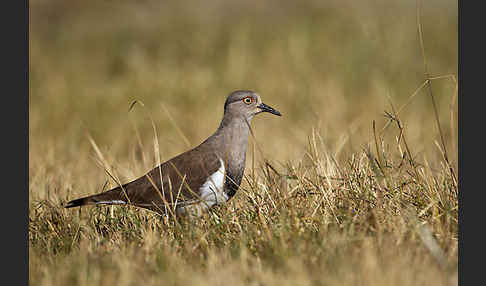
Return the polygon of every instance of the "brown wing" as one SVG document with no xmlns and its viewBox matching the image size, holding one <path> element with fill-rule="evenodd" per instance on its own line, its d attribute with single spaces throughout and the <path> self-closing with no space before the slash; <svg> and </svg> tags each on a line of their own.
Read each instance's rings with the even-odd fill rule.
<svg viewBox="0 0 486 286">
<path fill-rule="evenodd" d="M 66 208 L 91 204 L 129 204 L 159 212 L 165 212 L 165 206 L 183 205 L 197 201 L 199 197 L 199 189 L 204 183 L 208 177 L 219 169 L 221 164 L 217 156 L 213 153 L 202 152 L 196 148 L 171 159 L 161 164 L 160 166 L 153 169 L 145 175 L 131 182 L 102 193 L 71 201 L 66 206 Z"/>
</svg>

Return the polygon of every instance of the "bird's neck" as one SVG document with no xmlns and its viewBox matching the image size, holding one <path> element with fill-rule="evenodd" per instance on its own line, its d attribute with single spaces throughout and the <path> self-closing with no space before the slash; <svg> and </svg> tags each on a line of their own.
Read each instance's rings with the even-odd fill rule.
<svg viewBox="0 0 486 286">
<path fill-rule="evenodd" d="M 243 118 L 236 118 L 234 117 L 229 120 L 223 119 L 218 129 L 213 136 L 213 138 L 221 148 L 218 148 L 219 152 L 218 156 L 219 156 L 228 164 L 236 167 L 236 165 L 240 166 L 245 164 L 246 153 L 248 142 L 248 135 L 250 126 L 250 122 Z"/>
</svg>

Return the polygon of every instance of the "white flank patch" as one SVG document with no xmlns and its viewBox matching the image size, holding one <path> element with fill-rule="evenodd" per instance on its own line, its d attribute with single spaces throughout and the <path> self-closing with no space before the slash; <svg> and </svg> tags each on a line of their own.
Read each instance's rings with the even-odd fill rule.
<svg viewBox="0 0 486 286">
<path fill-rule="evenodd" d="M 225 167 L 224 162 L 220 159 L 221 166 L 216 172 L 211 175 L 208 179 L 200 188 L 200 195 L 202 202 L 186 206 L 182 206 L 178 209 L 178 213 L 182 214 L 188 212 L 192 213 L 195 215 L 200 216 L 203 211 L 215 205 L 224 203 L 228 200 L 228 196 L 226 194 L 223 190 L 224 186 L 225 171 Z"/>
<path fill-rule="evenodd" d="M 99 201 L 95 203 L 97 204 L 125 204 L 125 202 L 121 200 L 113 200 L 111 201 Z"/>
<path fill-rule="evenodd" d="M 204 184 L 200 188 L 202 200 L 210 207 L 214 205 L 223 203 L 227 201 L 228 199 L 227 195 L 223 191 L 224 184 L 225 170 L 224 162 L 220 159 L 221 166 L 216 172 L 212 174 Z"/>
</svg>

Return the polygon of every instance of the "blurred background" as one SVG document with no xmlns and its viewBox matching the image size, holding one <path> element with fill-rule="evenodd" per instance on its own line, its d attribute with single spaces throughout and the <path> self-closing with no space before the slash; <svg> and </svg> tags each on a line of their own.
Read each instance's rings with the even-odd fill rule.
<svg viewBox="0 0 486 286">
<path fill-rule="evenodd" d="M 424 63 L 418 38 L 416 1 L 381 0 L 365 1 L 157 1 L 31 0 L 30 5 L 30 62 L 29 129 L 30 189 L 38 199 L 45 196 L 43 190 L 61 189 L 63 199 L 71 192 L 86 194 L 100 190 L 107 175 L 96 164 L 87 134 L 92 137 L 122 180 L 134 179 L 155 165 L 152 118 L 157 131 L 162 161 L 197 145 L 214 132 L 222 118 L 225 96 L 235 89 L 250 89 L 258 92 L 265 103 L 279 110 L 284 116 L 259 115 L 252 122 L 258 148 L 249 147 L 249 157 L 265 158 L 279 165 L 289 161 L 296 165 L 304 158 L 313 129 L 321 138 L 323 148 L 344 162 L 349 155 L 362 149 L 373 138 L 372 120 L 380 131 L 385 122 L 384 111 L 391 111 L 390 102 L 398 109 L 409 102 L 400 114 L 409 145 L 419 161 L 439 164 L 441 154 L 435 143 L 439 138 L 430 97 L 424 88 L 409 101 L 410 97 L 424 82 Z M 456 0 L 423 1 L 422 20 L 426 59 L 431 76 L 458 75 L 458 21 Z M 436 99 L 446 144 L 453 163 L 457 163 L 457 98 L 452 76 L 432 81 L 432 90 Z M 398 133 L 395 126 L 384 134 L 384 139 L 394 141 Z M 145 105 L 137 105 L 129 112 L 130 105 L 135 99 Z"/>
</svg>

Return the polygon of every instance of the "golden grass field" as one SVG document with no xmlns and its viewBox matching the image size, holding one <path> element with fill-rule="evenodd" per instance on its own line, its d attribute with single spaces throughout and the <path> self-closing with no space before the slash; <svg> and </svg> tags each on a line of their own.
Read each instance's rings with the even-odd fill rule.
<svg viewBox="0 0 486 286">
<path fill-rule="evenodd" d="M 29 284 L 38 285 L 456 285 L 458 261 L 457 112 L 458 35 L 457 1 L 425 1 L 419 11 L 416 1 L 189 1 L 89 1 L 31 0 L 30 5 L 29 184 Z M 215 131 L 222 116 L 225 96 L 235 89 L 257 90 L 264 102 L 280 111 L 284 116 L 258 115 L 252 122 L 254 137 L 250 138 L 245 177 L 235 198 L 197 221 L 169 219 L 137 208 L 108 207 L 62 208 L 66 201 L 117 186 L 106 173 L 107 169 L 124 183 L 139 177 L 156 165 L 200 143 Z M 419 37 L 418 11 L 423 39 L 424 57 Z M 431 80 L 426 82 L 424 62 Z M 131 102 L 139 103 L 129 112 Z"/>
</svg>

